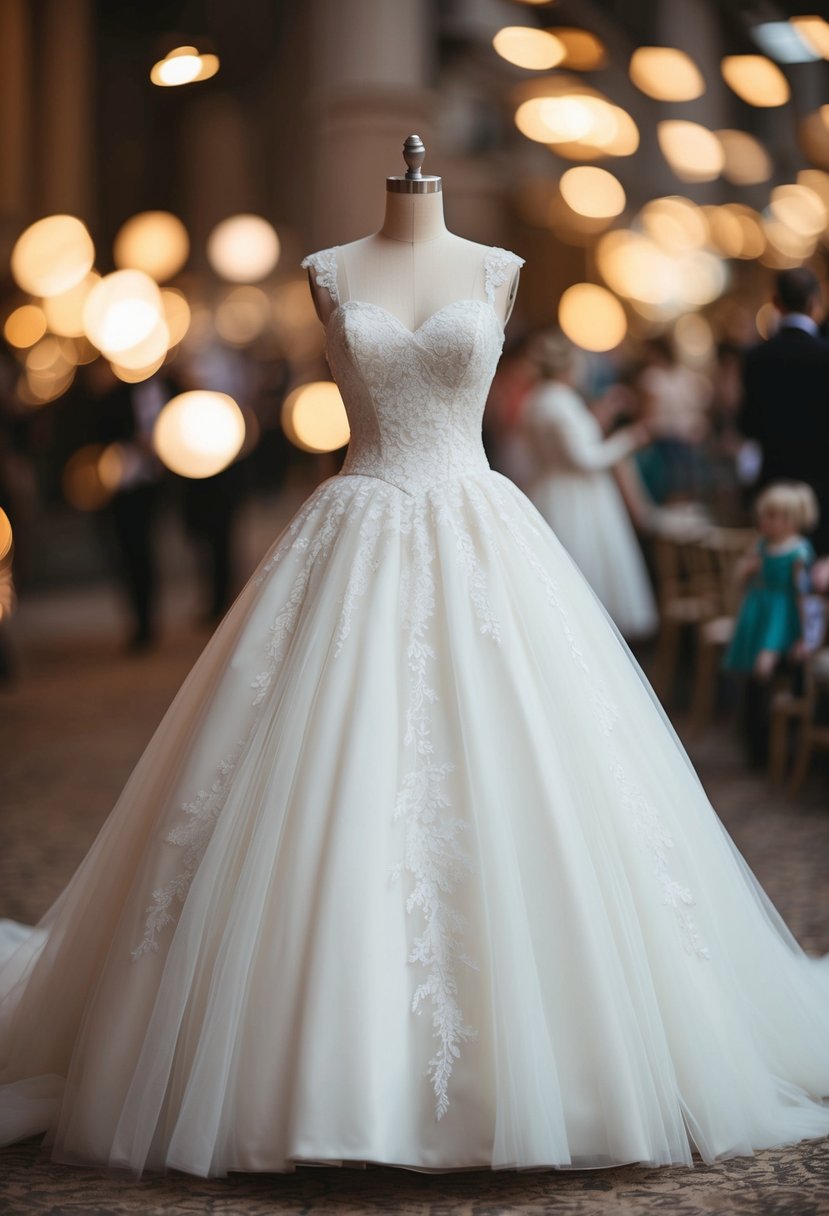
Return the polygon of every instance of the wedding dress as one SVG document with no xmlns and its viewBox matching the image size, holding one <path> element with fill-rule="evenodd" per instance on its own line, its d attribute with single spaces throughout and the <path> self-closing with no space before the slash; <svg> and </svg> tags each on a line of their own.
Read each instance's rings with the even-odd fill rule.
<svg viewBox="0 0 829 1216">
<path fill-rule="evenodd" d="M 829 982 L 824 965 L 803 955 L 730 842 L 652 695 L 582 576 L 526 498 L 487 465 L 480 439 L 481 412 L 503 341 L 493 295 L 519 259 L 495 248 L 486 257 L 480 292 L 440 309 L 413 332 L 380 306 L 341 294 L 336 249 L 309 259 L 337 305 L 327 325 L 328 358 L 347 405 L 353 436 L 342 472 L 316 489 L 258 568 L 190 673 L 71 884 L 2 968 L 0 1140 L 45 1132 L 57 1160 L 180 1169 L 200 1175 L 292 1169 L 297 1162 L 380 1162 L 420 1169 L 691 1163 L 694 1148 L 707 1160 L 829 1133 Z"/>
</svg>

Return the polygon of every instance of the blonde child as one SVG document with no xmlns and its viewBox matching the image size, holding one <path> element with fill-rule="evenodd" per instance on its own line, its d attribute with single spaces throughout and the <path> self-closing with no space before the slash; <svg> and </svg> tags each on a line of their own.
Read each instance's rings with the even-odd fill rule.
<svg viewBox="0 0 829 1216">
<path fill-rule="evenodd" d="M 810 487 L 802 482 L 773 483 L 758 496 L 756 511 L 761 537 L 755 550 L 741 561 L 738 574 L 747 584 L 733 639 L 726 657 L 726 666 L 732 670 L 751 674 L 763 681 L 769 681 L 781 659 L 787 655 L 800 659 L 804 648 L 803 601 L 808 585 L 808 571 L 815 559 L 814 549 L 803 534 L 814 528 L 818 519 L 817 499 Z"/>
</svg>

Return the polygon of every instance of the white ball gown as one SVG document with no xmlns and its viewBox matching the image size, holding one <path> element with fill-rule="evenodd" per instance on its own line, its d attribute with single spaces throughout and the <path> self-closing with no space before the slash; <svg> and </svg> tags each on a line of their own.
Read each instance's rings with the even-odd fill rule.
<svg viewBox="0 0 829 1216">
<path fill-rule="evenodd" d="M 538 471 L 528 489 L 530 498 L 575 561 L 624 637 L 632 639 L 646 637 L 656 630 L 658 623 L 657 609 L 644 559 L 627 508 L 610 470 L 634 449 L 629 430 L 624 430 L 605 439 L 598 420 L 573 388 L 558 382 L 544 382 L 531 392 L 525 405 L 524 426 L 533 448 Z"/>
<path fill-rule="evenodd" d="M 829 1133 L 829 982 L 824 965 L 801 952 L 730 842 L 660 710 L 587 584 L 527 499 L 487 465 L 480 439 L 481 413 L 503 340 L 492 294 L 519 259 L 492 249 L 478 295 L 443 307 L 413 332 L 378 305 L 341 297 L 327 327 L 329 363 L 347 402 L 353 437 L 343 471 L 317 488 L 263 561 L 193 668 L 71 884 L 2 968 L 0 1140 L 44 1132 L 56 1160 L 213 1173 L 290 1170 L 299 1162 L 379 1162 L 425 1170 L 689 1163 L 696 1148 L 706 1161 Z M 317 282 L 338 297 L 338 253 L 314 255 Z"/>
</svg>

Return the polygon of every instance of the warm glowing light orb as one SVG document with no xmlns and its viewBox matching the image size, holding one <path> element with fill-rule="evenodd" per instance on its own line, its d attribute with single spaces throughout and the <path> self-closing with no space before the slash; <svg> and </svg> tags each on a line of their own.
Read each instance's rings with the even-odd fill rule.
<svg viewBox="0 0 829 1216">
<path fill-rule="evenodd" d="M 270 319 L 270 302 L 264 292 L 259 288 L 252 286 L 242 286 L 230 290 L 219 303 L 216 309 L 214 321 L 217 333 L 226 341 L 240 346 L 252 343 L 265 331 Z"/>
<path fill-rule="evenodd" d="M 24 231 L 14 245 L 11 256 L 11 273 L 18 286 L 31 295 L 49 297 L 68 291 L 82 280 L 92 268 L 95 252 L 91 236 L 83 223 L 75 217 L 68 215 L 53 215 L 37 221 Z"/>
<path fill-rule="evenodd" d="M 205 390 L 193 390 L 176 396 L 165 405 L 158 416 L 153 431 L 153 445 L 161 461 L 176 474 L 193 479 L 209 477 L 219 473 L 233 461 L 241 449 L 245 438 L 245 426 L 243 414 L 236 402 L 227 394 Z"/>
<path fill-rule="evenodd" d="M 594 71 L 604 67 L 607 61 L 607 52 L 601 40 L 589 31 L 574 27 L 552 27 L 550 31 L 564 47 L 565 56 L 559 66 L 579 71 Z"/>
<path fill-rule="evenodd" d="M 787 79 L 778 66 L 765 56 L 750 54 L 725 56 L 721 63 L 721 71 L 724 79 L 731 89 L 745 102 L 756 107 L 768 108 L 783 105 L 789 100 L 790 91 Z"/>
<path fill-rule="evenodd" d="M 635 50 L 630 60 L 629 71 L 631 81 L 643 92 L 654 99 L 668 101 L 688 101 L 700 97 L 705 91 L 704 79 L 694 60 L 685 52 L 677 48 L 660 46 L 642 46 Z"/>
<path fill-rule="evenodd" d="M 189 239 L 186 228 L 180 219 L 172 213 L 164 211 L 147 211 L 133 216 L 124 223 L 116 236 L 113 249 L 113 257 L 117 267 L 142 270 L 158 282 L 163 282 L 175 276 L 185 264 L 189 255 Z"/>
<path fill-rule="evenodd" d="M 43 302 L 43 309 L 49 329 L 56 334 L 67 337 L 80 337 L 84 335 L 83 316 L 83 309 L 87 298 L 92 289 L 100 281 L 101 276 L 93 271 L 67 292 L 47 298 Z"/>
<path fill-rule="evenodd" d="M 815 15 L 797 16 L 790 18 L 790 22 L 795 28 L 800 36 L 814 52 L 824 58 L 829 60 L 829 24 L 823 17 Z"/>
<path fill-rule="evenodd" d="M 714 348 L 714 336 L 710 323 L 698 313 L 683 314 L 676 320 L 673 332 L 674 342 L 680 354 L 690 364 L 698 366 L 706 364 L 712 356 Z"/>
<path fill-rule="evenodd" d="M 583 349 L 596 352 L 609 351 L 619 345 L 627 333 L 627 320 L 623 306 L 611 292 L 599 285 L 588 283 L 578 283 L 568 288 L 562 296 L 559 304 L 558 317 L 561 328 L 568 338 Z"/>
<path fill-rule="evenodd" d="M 24 304 L 15 309 L 6 319 L 3 329 L 4 336 L 8 344 L 18 349 L 25 349 L 35 344 L 46 333 L 47 321 L 43 310 L 36 305 Z"/>
<path fill-rule="evenodd" d="M 665 120 L 657 123 L 657 139 L 664 156 L 674 173 L 684 181 L 708 181 L 716 179 L 722 171 L 725 160 L 723 148 L 715 133 L 699 124 L 684 120 Z"/>
<path fill-rule="evenodd" d="M 250 214 L 240 214 L 221 221 L 211 232 L 207 244 L 207 257 L 214 271 L 221 277 L 232 282 L 245 283 L 254 283 L 267 277 L 277 264 L 280 254 L 280 242 L 274 227 L 261 216 Z"/>
<path fill-rule="evenodd" d="M 328 381 L 315 381 L 300 386 L 287 395 L 282 408 L 281 418 L 283 429 L 290 440 L 298 447 L 309 452 L 320 453 L 336 451 L 350 441 L 350 431 L 342 397 L 335 383 Z"/>
<path fill-rule="evenodd" d="M 771 159 L 763 146 L 754 137 L 739 129 L 722 129 L 715 133 L 723 149 L 724 157 L 723 176 L 734 185 L 749 185 L 761 183 L 769 179 L 773 171 Z"/>
<path fill-rule="evenodd" d="M 271 301 L 273 330 L 282 350 L 295 359 L 312 358 L 321 353 L 324 347 L 324 331 L 318 320 L 308 287 L 307 278 L 284 281 L 275 287 Z"/>
<path fill-rule="evenodd" d="M 775 187 L 771 193 L 769 206 L 773 216 L 794 232 L 805 237 L 812 237 L 823 231 L 827 222 L 827 208 L 821 196 L 807 185 L 790 183 Z"/>
<path fill-rule="evenodd" d="M 84 304 L 83 313 L 84 331 L 91 342 L 108 357 L 115 358 L 148 339 L 159 323 L 163 310 L 161 295 L 156 282 L 141 270 L 119 270 L 106 276 L 93 287 Z"/>
<path fill-rule="evenodd" d="M 208 79 L 217 73 L 220 65 L 218 57 L 214 54 L 200 54 L 197 48 L 192 46 L 181 46 L 169 52 L 165 58 L 155 63 L 151 69 L 150 76 L 152 83 L 162 87 L 174 87 Z"/>
<path fill-rule="evenodd" d="M 169 332 L 169 344 L 171 348 L 179 344 L 188 332 L 191 321 L 191 311 L 187 300 L 182 292 L 174 288 L 164 288 L 161 292 L 161 297 L 163 313 Z"/>
<path fill-rule="evenodd" d="M 513 65 L 530 70 L 545 70 L 556 66 L 565 58 L 565 47 L 553 34 L 536 28 L 519 26 L 507 26 L 498 31 L 493 38 L 493 47 L 498 55 Z"/>
<path fill-rule="evenodd" d="M 105 448 L 100 444 L 91 444 L 78 449 L 69 459 L 64 468 L 61 481 L 64 496 L 69 504 L 79 510 L 92 511 L 103 508 L 112 496 L 112 489 L 101 480 L 99 464 Z"/>
<path fill-rule="evenodd" d="M 639 220 L 649 236 L 663 248 L 675 254 L 701 248 L 709 238 L 708 225 L 703 211 L 689 199 L 675 195 L 653 199 L 642 208 L 639 214 Z"/>
<path fill-rule="evenodd" d="M 11 523 L 5 511 L 0 507 L 0 562 L 4 561 L 8 556 L 11 551 L 13 543 L 13 533 Z"/>
<path fill-rule="evenodd" d="M 605 218 L 618 216 L 624 209 L 626 201 L 625 192 L 619 180 L 611 173 L 601 168 L 590 166 L 580 166 L 569 169 L 562 175 L 559 185 L 562 196 L 569 207 L 578 214 L 590 218 Z"/>
</svg>

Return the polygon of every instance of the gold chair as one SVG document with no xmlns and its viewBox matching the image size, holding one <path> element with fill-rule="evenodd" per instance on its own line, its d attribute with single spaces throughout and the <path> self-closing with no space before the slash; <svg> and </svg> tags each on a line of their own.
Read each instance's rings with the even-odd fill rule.
<svg viewBox="0 0 829 1216">
<path fill-rule="evenodd" d="M 706 585 L 709 589 L 710 615 L 700 620 L 697 627 L 697 649 L 692 697 L 692 729 L 697 733 L 705 730 L 713 720 L 723 653 L 730 643 L 733 635 L 742 590 L 736 579 L 736 565 L 757 537 L 754 529 L 735 527 L 713 527 L 698 543 L 700 567 L 706 571 Z"/>
<path fill-rule="evenodd" d="M 821 698 L 821 690 L 829 688 L 829 648 L 824 648 L 815 652 L 806 659 L 804 665 L 804 685 L 800 708 L 793 716 L 799 719 L 800 725 L 789 788 L 790 793 L 794 795 L 799 791 L 807 775 L 814 750 L 829 750 L 829 721 L 818 721 Z M 785 734 L 781 746 L 785 749 L 787 739 Z M 785 769 L 785 751 L 781 768 Z"/>
</svg>

